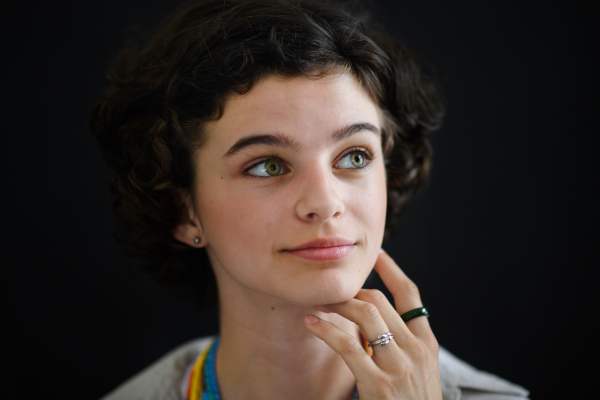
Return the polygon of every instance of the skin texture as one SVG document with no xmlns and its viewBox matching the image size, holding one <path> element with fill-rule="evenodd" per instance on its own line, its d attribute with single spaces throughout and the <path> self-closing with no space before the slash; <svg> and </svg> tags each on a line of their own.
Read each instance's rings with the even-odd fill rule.
<svg viewBox="0 0 600 400">
<path fill-rule="evenodd" d="M 192 216 L 202 228 L 202 237 L 218 277 L 225 273 L 232 284 L 252 297 L 265 295 L 296 304 L 308 305 L 336 303 L 352 298 L 362 286 L 374 263 L 383 238 L 386 204 L 386 181 L 380 138 L 370 131 L 361 132 L 337 143 L 332 143 L 331 136 L 335 131 L 349 124 L 367 122 L 379 128 L 380 124 L 377 108 L 352 76 L 335 74 L 315 81 L 300 77 L 286 80 L 270 77 L 257 84 L 247 95 L 234 97 L 228 101 L 223 118 L 207 126 L 208 141 L 196 154 L 197 166 L 193 208 L 196 215 Z M 353 252 L 342 259 L 316 262 L 303 259 L 284 251 L 317 238 L 328 238 L 333 236 L 344 238 L 356 243 Z M 298 144 L 296 148 L 281 148 L 270 146 L 255 146 L 226 157 L 222 156 L 241 138 L 264 133 L 279 133 Z M 244 174 L 244 169 L 269 156 L 278 157 L 289 172 L 278 176 L 261 179 L 252 178 Z M 341 156 L 354 147 L 367 148 L 375 158 L 364 169 L 334 168 Z M 183 238 L 186 243 L 192 243 L 193 236 Z"/>
<path fill-rule="evenodd" d="M 379 253 L 385 225 L 386 195 L 386 176 L 380 138 L 376 132 L 381 126 L 380 111 L 353 76 L 347 73 L 332 73 L 320 79 L 266 77 L 245 95 L 232 97 L 227 101 L 223 117 L 207 126 L 207 141 L 196 153 L 196 180 L 190 192 L 180 189 L 181 222 L 173 232 L 175 239 L 195 247 L 206 247 L 217 279 L 220 299 L 221 337 L 216 364 L 218 381 L 223 399 L 349 399 L 356 384 L 362 400 L 381 398 L 441 398 L 437 360 L 437 345 L 426 319 L 407 327 L 385 297 L 360 289 L 374 265 L 380 265 L 382 278 L 398 297 L 396 306 L 406 311 L 421 302 L 409 281 L 390 258 Z M 315 239 L 329 239 L 334 236 L 346 242 L 339 252 L 346 256 L 325 260 L 310 259 L 290 250 Z M 395 336 L 393 342 L 375 351 L 373 360 L 359 347 L 355 322 L 370 341 L 378 335 L 392 329 Z M 254 144 L 232 153 L 238 141 L 257 135 L 270 135 L 280 138 L 279 143 Z M 368 124 L 370 129 L 356 130 L 353 134 L 334 141 L 335 132 L 354 124 Z"/>
</svg>

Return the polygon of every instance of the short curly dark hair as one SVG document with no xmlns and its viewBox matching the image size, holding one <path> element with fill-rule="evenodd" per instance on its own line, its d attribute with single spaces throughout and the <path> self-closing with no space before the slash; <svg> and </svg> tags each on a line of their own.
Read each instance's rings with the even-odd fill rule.
<svg viewBox="0 0 600 400">
<path fill-rule="evenodd" d="M 388 185 L 388 205 L 385 238 L 394 230 L 399 214 L 410 197 L 422 187 L 429 173 L 432 155 L 427 135 L 441 125 L 443 106 L 433 80 L 425 75 L 411 52 L 371 24 L 367 13 L 346 3 L 310 0 L 197 0 L 187 2 L 134 50 L 125 51 L 108 78 L 110 87 L 93 110 L 89 126 L 114 174 L 110 187 L 115 196 L 113 208 L 117 224 L 117 233 L 127 252 L 139 258 L 143 269 L 157 281 L 179 295 L 195 294 L 201 304 L 216 305 L 216 282 L 205 250 L 192 248 L 175 240 L 170 233 L 179 220 L 173 194 L 174 187 L 189 188 L 194 180 L 192 152 L 204 143 L 204 123 L 221 118 L 228 95 L 247 93 L 262 78 L 272 75 L 284 77 L 304 76 L 317 79 L 336 69 L 351 72 L 382 111 L 382 144 L 386 158 Z"/>
</svg>

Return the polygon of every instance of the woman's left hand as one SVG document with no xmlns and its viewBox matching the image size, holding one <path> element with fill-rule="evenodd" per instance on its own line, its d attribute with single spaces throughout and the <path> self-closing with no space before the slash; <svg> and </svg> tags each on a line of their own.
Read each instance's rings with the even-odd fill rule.
<svg viewBox="0 0 600 400">
<path fill-rule="evenodd" d="M 417 287 L 400 269 L 388 254 L 382 251 L 376 262 L 375 269 L 394 298 L 396 309 L 392 306 L 384 295 L 378 290 L 361 290 L 354 299 L 346 302 L 317 308 L 321 311 L 334 312 L 358 324 L 362 335 L 369 341 L 375 341 L 379 335 L 388 332 L 393 332 L 393 339 L 385 346 L 373 346 L 373 356 L 369 357 L 356 337 L 341 330 L 331 323 L 311 315 L 305 317 L 305 325 L 313 334 L 321 339 L 342 357 L 356 378 L 357 386 L 361 400 L 381 399 L 442 399 L 441 385 L 438 361 L 439 346 L 431 329 L 427 318 L 421 317 L 414 318 L 406 323 L 401 319 L 400 314 L 422 306 L 420 297 Z"/>
</svg>

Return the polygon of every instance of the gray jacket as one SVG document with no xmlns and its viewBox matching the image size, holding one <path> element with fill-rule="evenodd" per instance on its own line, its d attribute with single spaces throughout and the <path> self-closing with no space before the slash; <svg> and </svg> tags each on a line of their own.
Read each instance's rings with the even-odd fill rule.
<svg viewBox="0 0 600 400">
<path fill-rule="evenodd" d="M 202 350 L 212 342 L 213 337 L 207 337 L 186 343 L 172 351 L 115 389 L 100 400 L 181 400 L 181 385 L 183 376 L 187 368 L 198 356 Z M 476 369 L 459 359 L 441 347 L 439 355 L 439 364 L 441 377 L 443 400 L 522 400 L 528 398 L 528 391 L 521 387 L 496 376 Z"/>
</svg>

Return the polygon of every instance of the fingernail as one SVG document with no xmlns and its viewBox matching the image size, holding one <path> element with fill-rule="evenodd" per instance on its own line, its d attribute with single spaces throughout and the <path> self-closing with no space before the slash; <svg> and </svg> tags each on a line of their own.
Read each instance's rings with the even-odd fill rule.
<svg viewBox="0 0 600 400">
<path fill-rule="evenodd" d="M 380 255 L 382 253 L 385 253 L 384 249 L 382 248 L 380 248 L 379 251 Z"/>
<path fill-rule="evenodd" d="M 305 321 L 309 324 L 314 324 L 319 321 L 319 318 L 313 315 L 308 315 L 305 317 Z"/>
</svg>

